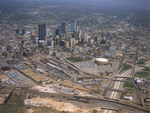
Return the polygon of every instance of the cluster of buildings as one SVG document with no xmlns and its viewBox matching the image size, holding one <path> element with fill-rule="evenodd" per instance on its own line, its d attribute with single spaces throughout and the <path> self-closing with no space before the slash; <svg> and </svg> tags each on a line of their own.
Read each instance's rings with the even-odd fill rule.
<svg viewBox="0 0 150 113">
<path fill-rule="evenodd" d="M 16 29 L 16 37 L 17 41 L 15 43 L 19 43 L 18 44 L 14 44 L 13 40 L 12 42 L 16 48 L 20 48 L 20 52 L 19 49 L 15 53 L 14 51 L 16 57 L 21 57 L 21 55 L 25 56 L 26 57 L 33 56 L 35 53 L 40 54 L 49 54 L 53 56 L 61 56 L 68 57 L 71 55 L 77 57 L 86 57 L 88 56 L 93 57 L 106 56 L 107 58 L 112 57 L 112 56 L 116 58 L 113 59 L 120 59 L 120 54 L 125 44 L 124 42 L 118 43 L 120 42 L 115 42 L 115 37 L 114 33 L 109 33 L 111 32 L 105 33 L 101 33 L 96 35 L 92 34 L 89 34 L 81 31 L 81 28 L 78 26 L 76 21 L 71 21 L 70 24 L 66 24 L 68 23 L 64 21 L 62 23 L 61 21 L 61 26 L 59 26 L 55 29 L 49 29 L 47 25 L 45 24 L 39 24 L 37 29 L 24 32 L 26 31 L 23 28 L 21 33 L 19 29 Z M 10 54 L 9 51 L 7 55 L 7 53 L 9 46 L 5 47 L 7 46 L 3 47 L 3 52 L 7 52 L 6 53 L 5 57 Z M 111 52 L 114 52 L 115 50 L 116 52 L 112 54 Z M 119 39 L 117 40 L 121 40 L 123 39 Z"/>
</svg>

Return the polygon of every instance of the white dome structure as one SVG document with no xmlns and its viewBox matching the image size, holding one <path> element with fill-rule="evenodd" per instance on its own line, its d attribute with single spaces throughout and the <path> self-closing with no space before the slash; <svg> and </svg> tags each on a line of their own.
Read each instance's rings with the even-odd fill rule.
<svg viewBox="0 0 150 113">
<path fill-rule="evenodd" d="M 95 63 L 99 65 L 109 64 L 107 63 L 109 63 L 108 59 L 104 58 L 96 58 L 94 62 Z"/>
</svg>

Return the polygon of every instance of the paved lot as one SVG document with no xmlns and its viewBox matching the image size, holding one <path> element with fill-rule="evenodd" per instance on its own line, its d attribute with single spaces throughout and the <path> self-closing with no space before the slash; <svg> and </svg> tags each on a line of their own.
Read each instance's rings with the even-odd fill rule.
<svg viewBox="0 0 150 113">
<path fill-rule="evenodd" d="M 115 69 L 115 68 L 108 65 L 109 66 L 106 66 L 98 65 L 91 61 L 88 61 L 86 62 L 74 63 L 78 68 L 86 72 L 96 74 L 101 72 L 110 71 L 114 71 Z"/>
</svg>

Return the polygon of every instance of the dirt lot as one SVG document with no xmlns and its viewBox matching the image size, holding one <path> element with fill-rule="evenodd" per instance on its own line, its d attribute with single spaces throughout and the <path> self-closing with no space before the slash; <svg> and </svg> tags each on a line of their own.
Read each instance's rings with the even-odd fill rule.
<svg viewBox="0 0 150 113">
<path fill-rule="evenodd" d="M 34 72 L 30 69 L 24 69 L 20 71 L 32 79 L 37 82 L 40 82 L 45 78 L 39 74 Z"/>
<path fill-rule="evenodd" d="M 9 95 L 10 94 L 0 94 L 0 104 L 3 104 L 6 99 Z"/>
<path fill-rule="evenodd" d="M 28 96 L 24 95 L 19 95 L 13 94 L 10 98 L 6 104 L 0 105 L 0 113 L 62 113 L 64 112 L 60 112 L 51 108 L 45 107 L 44 106 L 42 107 L 28 106 L 24 105 L 24 99 Z"/>
<path fill-rule="evenodd" d="M 37 106 L 41 107 L 42 106 L 50 107 L 57 110 L 58 111 L 62 111 L 74 113 L 92 113 L 93 109 L 94 110 L 100 111 L 100 108 L 98 107 L 88 108 L 84 106 L 78 106 L 68 102 L 66 103 L 67 102 L 62 102 L 56 101 L 52 99 L 48 98 L 44 98 L 36 97 L 38 98 L 27 99 L 24 101 L 25 105 L 30 105 Z"/>
<path fill-rule="evenodd" d="M 65 81 L 61 81 L 58 83 L 60 83 L 67 87 L 76 89 L 88 92 L 89 91 L 91 91 L 79 85 L 66 80 Z"/>
</svg>

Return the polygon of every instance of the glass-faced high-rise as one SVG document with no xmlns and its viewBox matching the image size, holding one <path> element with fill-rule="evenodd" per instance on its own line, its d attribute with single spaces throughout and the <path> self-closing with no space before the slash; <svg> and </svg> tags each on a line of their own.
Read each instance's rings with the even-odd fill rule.
<svg viewBox="0 0 150 113">
<path fill-rule="evenodd" d="M 61 33 L 65 33 L 66 31 L 66 22 L 64 20 L 61 24 Z"/>
<path fill-rule="evenodd" d="M 76 30 L 76 21 L 71 21 L 70 26 L 70 32 L 75 32 Z"/>
<path fill-rule="evenodd" d="M 39 40 L 45 40 L 46 34 L 46 24 L 40 24 L 39 27 L 38 32 L 39 30 Z"/>
</svg>

